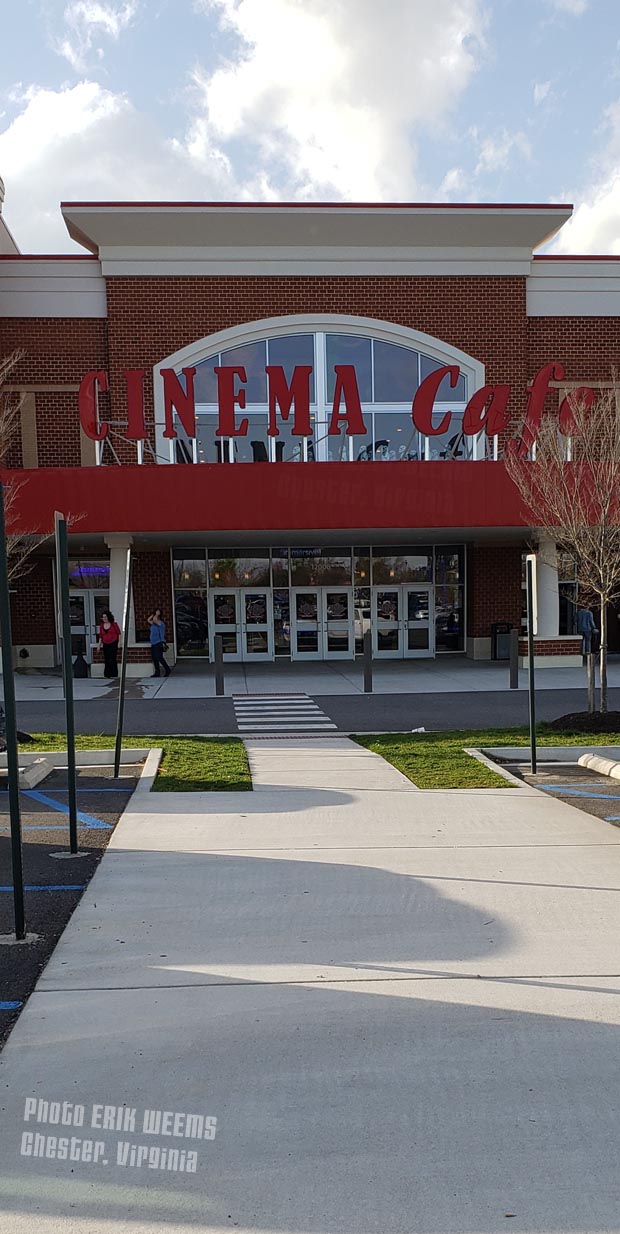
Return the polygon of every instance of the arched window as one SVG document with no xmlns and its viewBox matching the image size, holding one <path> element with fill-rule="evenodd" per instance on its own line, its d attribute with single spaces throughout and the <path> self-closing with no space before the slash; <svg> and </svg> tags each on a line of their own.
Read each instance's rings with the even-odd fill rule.
<svg viewBox="0 0 620 1234">
<path fill-rule="evenodd" d="M 409 460 L 474 458 L 482 456 L 483 442 L 462 435 L 462 417 L 467 401 L 484 380 L 484 366 L 460 351 L 417 331 L 371 319 L 340 316 L 307 315 L 265 320 L 234 328 L 200 340 L 158 364 L 155 369 L 156 417 L 159 457 L 170 452 L 170 462 L 241 462 Z M 297 365 L 312 366 L 310 391 L 313 434 L 309 440 L 293 435 L 293 417 L 278 422 L 279 436 L 268 436 L 268 398 L 266 368 L 270 365 L 281 365 L 289 382 Z M 194 366 L 197 421 L 196 439 L 189 440 L 178 425 L 178 440 L 168 443 L 163 440 L 163 409 L 160 369 L 173 367 L 175 371 Z M 218 414 L 216 366 L 243 366 L 247 375 L 245 416 L 250 421 L 247 435 L 228 439 L 216 437 Z M 449 410 L 452 414 L 448 430 L 440 436 L 423 437 L 412 423 L 411 406 L 417 388 L 430 373 L 445 365 L 457 365 L 461 372 L 454 390 L 445 377 L 435 401 L 436 422 Z M 348 437 L 344 421 L 337 436 L 328 433 L 333 404 L 337 365 L 352 365 L 355 370 L 366 432 Z"/>
</svg>

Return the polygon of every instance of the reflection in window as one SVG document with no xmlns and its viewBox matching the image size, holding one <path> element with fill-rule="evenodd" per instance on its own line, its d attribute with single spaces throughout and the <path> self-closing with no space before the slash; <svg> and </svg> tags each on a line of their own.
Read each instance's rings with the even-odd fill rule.
<svg viewBox="0 0 620 1234">
<path fill-rule="evenodd" d="M 375 340 L 374 345 L 374 395 L 373 399 L 374 403 L 393 402 L 411 403 L 419 384 L 419 358 L 418 353 L 407 348 Z"/>
<path fill-rule="evenodd" d="M 337 549 L 291 548 L 291 584 L 296 587 L 314 585 L 351 584 L 352 561 L 350 552 Z"/>
<path fill-rule="evenodd" d="M 206 561 L 204 551 L 196 557 L 184 556 L 183 550 L 174 550 L 173 557 L 173 571 L 175 587 L 186 589 L 206 588 Z"/>
<path fill-rule="evenodd" d="M 333 400 L 336 378 L 334 365 L 354 365 L 361 402 L 372 402 L 371 363 L 371 339 L 345 334 L 328 334 L 326 344 L 327 386 L 328 400 Z"/>
<path fill-rule="evenodd" d="M 437 401 L 456 402 L 463 402 L 467 400 L 466 387 L 466 377 L 461 372 L 455 387 L 451 387 L 449 375 L 445 375 L 438 389 L 437 396 Z M 436 360 L 426 356 L 421 356 L 421 380 L 425 379 L 429 374 L 443 367 L 450 366 L 450 360 L 442 361 Z"/>
<path fill-rule="evenodd" d="M 175 611 L 177 650 L 178 656 L 208 656 L 208 621 L 206 592 L 196 591 L 177 591 L 175 593 Z"/>
<path fill-rule="evenodd" d="M 314 403 L 315 399 L 314 386 L 314 374 L 315 360 L 313 335 L 283 335 L 268 340 L 268 361 L 270 365 L 279 365 L 283 368 L 288 382 L 291 380 L 295 366 L 311 366 L 313 370 L 310 379 L 310 402 Z"/>
<path fill-rule="evenodd" d="M 238 378 L 235 385 L 245 390 L 246 398 L 246 405 L 255 404 L 266 404 L 267 400 L 266 375 L 265 369 L 267 361 L 266 339 L 232 348 L 221 353 L 221 365 L 229 367 L 234 366 L 241 366 L 245 368 L 247 381 L 244 386 Z"/>
<path fill-rule="evenodd" d="M 421 546 L 409 549 L 403 549 L 400 554 L 392 553 L 380 548 L 373 548 L 373 584 L 390 583 L 421 582 L 432 581 L 433 573 L 433 560 L 432 549 Z"/>
<path fill-rule="evenodd" d="M 444 651 L 462 651 L 464 647 L 464 622 L 463 587 L 443 584 L 435 586 L 435 605 L 436 649 Z"/>
<path fill-rule="evenodd" d="M 420 434 L 413 424 L 411 414 L 406 412 L 376 412 L 374 416 L 374 458 L 381 461 L 396 460 L 417 460 L 423 457 L 423 442 L 421 443 Z"/>
<path fill-rule="evenodd" d="M 237 587 L 264 585 L 270 586 L 270 562 L 268 549 L 252 550 L 213 550 L 209 549 L 209 585 Z"/>
</svg>

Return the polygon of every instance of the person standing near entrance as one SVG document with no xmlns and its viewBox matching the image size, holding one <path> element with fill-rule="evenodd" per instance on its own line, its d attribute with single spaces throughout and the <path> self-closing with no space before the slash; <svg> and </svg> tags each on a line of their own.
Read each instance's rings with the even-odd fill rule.
<svg viewBox="0 0 620 1234">
<path fill-rule="evenodd" d="M 166 641 L 166 628 L 161 609 L 157 607 L 148 618 L 150 629 L 150 638 L 151 652 L 154 668 L 153 677 L 160 677 L 160 667 L 164 667 L 165 677 L 169 675 L 171 670 L 164 657 L 164 653 L 168 648 Z"/>
<path fill-rule="evenodd" d="M 111 611 L 104 611 L 102 617 L 99 629 L 99 650 L 103 650 L 104 658 L 104 678 L 118 678 L 118 668 L 117 661 L 118 647 L 121 636 L 121 631 Z"/>
<path fill-rule="evenodd" d="M 598 633 L 592 612 L 589 608 L 580 608 L 577 612 L 576 620 L 577 632 L 582 638 L 582 651 L 583 655 L 587 655 L 591 653 L 593 636 Z"/>
</svg>

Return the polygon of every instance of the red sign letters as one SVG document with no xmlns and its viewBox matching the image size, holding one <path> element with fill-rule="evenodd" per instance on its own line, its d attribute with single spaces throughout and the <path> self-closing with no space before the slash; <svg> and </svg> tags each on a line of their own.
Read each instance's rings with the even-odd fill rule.
<svg viewBox="0 0 620 1234">
<path fill-rule="evenodd" d="M 268 435 L 279 437 L 278 418 L 287 422 L 293 414 L 293 436 L 311 437 L 310 398 L 311 366 L 296 366 L 289 382 L 282 366 L 268 365 L 266 369 L 268 398 Z M 461 431 L 469 437 L 484 431 L 488 437 L 495 437 L 509 427 L 514 414 L 510 408 L 511 386 L 507 384 L 486 385 L 473 394 L 464 411 Z M 196 434 L 195 367 L 185 367 L 180 376 L 172 369 L 161 369 L 164 416 L 164 438 L 177 438 L 175 423 L 179 423 L 190 439 Z M 242 366 L 215 366 L 219 415 L 216 437 L 246 436 L 250 422 L 242 414 L 246 406 L 246 369 Z M 425 436 L 441 435 L 448 431 L 453 413 L 448 410 L 438 419 L 434 409 L 440 385 L 447 378 L 452 389 L 457 386 L 460 371 L 457 365 L 448 365 L 433 371 L 422 381 L 413 398 L 411 412 L 413 425 Z M 354 365 L 336 365 L 334 394 L 328 429 L 328 435 L 339 435 L 344 424 L 347 436 L 367 433 Z M 525 416 L 519 435 L 508 444 L 510 448 L 525 457 L 536 438 L 548 395 L 552 392 L 551 382 L 562 382 L 566 374 L 561 362 L 551 362 L 542 367 L 528 386 Z M 103 441 L 110 427 L 98 415 L 98 394 L 108 392 L 108 374 L 102 370 L 92 370 L 83 377 L 79 393 L 79 415 L 84 433 L 94 441 Z M 144 392 L 145 369 L 133 369 L 123 372 L 126 390 L 127 438 L 137 441 L 147 438 Z M 578 400 L 590 408 L 595 400 L 594 390 L 583 386 L 561 401 L 558 412 L 560 431 L 569 435 L 573 418 L 571 404 Z"/>
</svg>

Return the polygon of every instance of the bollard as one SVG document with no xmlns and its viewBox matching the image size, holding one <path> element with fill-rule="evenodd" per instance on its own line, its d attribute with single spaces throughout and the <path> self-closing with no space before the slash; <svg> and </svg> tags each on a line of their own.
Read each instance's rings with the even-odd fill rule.
<svg viewBox="0 0 620 1234">
<path fill-rule="evenodd" d="M 595 710 L 595 655 L 589 652 L 586 656 L 587 682 L 588 712 L 592 714 Z"/>
<path fill-rule="evenodd" d="M 373 693 L 373 688 L 372 650 L 372 637 L 369 629 L 363 634 L 363 653 L 364 675 L 364 693 Z"/>
<path fill-rule="evenodd" d="M 519 683 L 518 671 L 519 673 L 518 656 L 519 632 L 515 627 L 510 632 L 509 660 L 510 662 L 510 689 L 518 689 Z"/>
<path fill-rule="evenodd" d="M 224 696 L 224 672 L 223 649 L 223 642 L 221 634 L 216 634 L 214 638 L 215 681 L 215 690 L 216 696 Z"/>
</svg>

